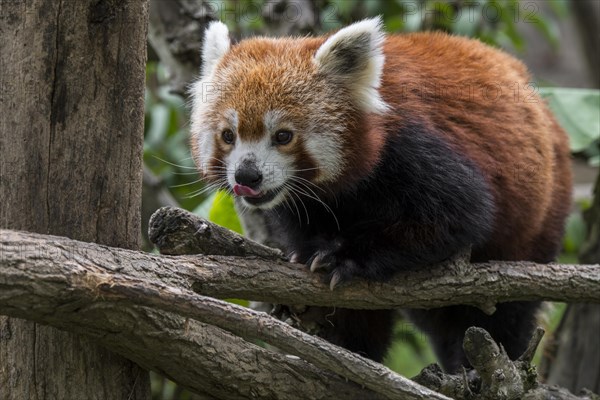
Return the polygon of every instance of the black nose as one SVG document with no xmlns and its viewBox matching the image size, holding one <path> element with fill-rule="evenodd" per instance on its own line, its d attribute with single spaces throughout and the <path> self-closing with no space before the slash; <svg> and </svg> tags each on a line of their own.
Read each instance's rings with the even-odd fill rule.
<svg viewBox="0 0 600 400">
<path fill-rule="evenodd" d="M 263 177 L 262 174 L 254 162 L 250 161 L 245 161 L 240 164 L 235 173 L 235 179 L 238 184 L 250 187 L 255 189 L 262 181 Z"/>
</svg>

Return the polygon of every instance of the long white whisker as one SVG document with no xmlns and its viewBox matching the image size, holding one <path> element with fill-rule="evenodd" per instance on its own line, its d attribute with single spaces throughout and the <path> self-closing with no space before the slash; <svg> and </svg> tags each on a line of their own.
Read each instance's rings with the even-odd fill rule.
<svg viewBox="0 0 600 400">
<path fill-rule="evenodd" d="M 293 196 L 297 196 L 299 200 L 305 211 L 307 219 L 307 224 L 310 224 L 309 216 L 306 207 L 297 193 L 294 192 L 294 188 L 289 184 L 288 183 L 284 183 L 284 187 L 287 189 L 290 194 L 290 198 L 292 201 L 296 209 L 299 222 L 300 226 L 302 225 L 301 216 L 300 210 L 299 209 Z"/>
<path fill-rule="evenodd" d="M 151 156 L 167 164 L 180 168 L 186 169 L 190 169 L 197 170 L 197 168 L 196 167 L 192 167 L 181 165 L 176 164 L 163 159 L 155 155 L 153 155 Z"/>
<path fill-rule="evenodd" d="M 291 185 L 289 190 L 292 194 L 296 196 L 303 208 L 304 209 L 307 220 L 307 225 L 311 224 L 310 223 L 310 215 L 306 206 L 306 205 L 302 199 L 302 197 L 296 192 L 296 188 Z"/>
<path fill-rule="evenodd" d="M 304 171 L 317 170 L 321 168 L 319 167 L 313 167 L 315 168 L 298 169 L 286 169 L 286 171 L 291 172 L 300 172 Z"/>
<path fill-rule="evenodd" d="M 330 190 L 329 189 L 327 190 L 304 178 L 297 176 L 294 175 L 289 177 L 292 180 L 299 180 L 297 183 L 301 183 L 299 181 L 301 181 L 307 184 L 311 185 L 315 188 L 320 190 L 326 194 L 328 194 L 335 200 L 336 208 L 338 205 L 338 199 L 336 195 Z M 314 191 L 310 191 L 317 197 L 318 197 Z M 302 186 L 306 187 L 306 185 Z"/>
<path fill-rule="evenodd" d="M 197 171 L 193 171 L 195 172 L 172 172 L 169 174 L 176 175 L 197 175 L 200 173 Z"/>
<path fill-rule="evenodd" d="M 323 188 L 308 180 L 299 176 L 293 175 L 289 177 L 289 179 L 298 180 L 306 183 L 307 184 L 311 185 L 315 188 L 322 191 L 322 192 L 327 193 L 327 191 Z"/>
<path fill-rule="evenodd" d="M 294 213 L 288 201 L 288 200 L 287 196 L 284 196 L 284 203 L 287 209 L 288 208 L 292 214 Z M 301 220 L 299 217 L 299 210 L 292 197 L 290 197 L 290 199 L 294 205 L 298 214 L 299 225 L 300 224 L 301 226 Z M 278 193 L 280 192 L 279 190 Z"/>
<path fill-rule="evenodd" d="M 311 194 L 318 198 L 318 195 L 307 185 L 304 182 L 300 181 L 295 181 L 292 177 L 291 181 L 292 181 L 296 184 L 302 185 L 306 190 L 310 191 Z"/>
<path fill-rule="evenodd" d="M 193 192 L 189 194 L 186 198 L 192 198 L 200 195 L 206 192 L 221 188 L 221 187 L 225 187 L 226 182 L 222 180 L 220 180 L 209 184 L 205 187 Z"/>
<path fill-rule="evenodd" d="M 175 188 L 187 186 L 202 182 L 203 181 L 202 177 L 201 179 L 196 180 L 192 182 L 185 183 L 171 186 L 168 187 L 170 188 Z"/>
<path fill-rule="evenodd" d="M 335 221 L 337 226 L 338 230 L 341 230 L 338 219 L 337 218 L 333 210 L 323 201 L 318 197 L 314 197 L 299 187 L 298 186 L 294 186 L 296 190 L 297 190 L 301 193 L 307 197 L 312 199 L 318 202 L 331 214 Z M 298 182 L 290 181 L 291 184 L 295 184 Z"/>
<path fill-rule="evenodd" d="M 210 190 L 219 186 L 220 182 L 212 182 L 214 183 L 210 183 L 205 186 L 201 188 L 191 192 L 190 194 L 193 195 L 197 194 L 197 193 Z"/>
</svg>

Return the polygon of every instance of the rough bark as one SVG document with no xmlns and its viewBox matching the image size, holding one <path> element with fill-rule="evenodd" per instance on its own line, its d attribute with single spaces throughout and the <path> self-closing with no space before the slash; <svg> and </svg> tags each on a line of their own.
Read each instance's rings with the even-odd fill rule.
<svg viewBox="0 0 600 400">
<path fill-rule="evenodd" d="M 205 255 L 182 259 L 182 263 L 200 268 L 189 272 L 195 275 L 192 285 L 195 291 L 208 296 L 222 298 L 238 298 L 282 304 L 292 304 L 338 306 L 350 308 L 433 308 L 453 304 L 470 304 L 492 313 L 496 302 L 515 300 L 539 300 L 600 302 L 600 265 L 549 265 L 526 262 L 497 262 L 470 264 L 460 257 L 438 265 L 433 271 L 428 267 L 427 272 L 415 271 L 400 273 L 391 282 L 379 283 L 354 282 L 351 286 L 339 288 L 332 292 L 325 289 L 318 274 L 309 274 L 302 265 L 288 263 L 282 260 L 247 257 L 252 246 L 262 246 L 231 232 L 238 239 L 219 240 L 223 236 L 206 234 L 223 230 L 210 222 L 183 210 L 164 207 L 156 212 L 150 224 L 150 238 L 173 254 L 178 249 L 191 253 L 210 252 L 214 248 L 220 254 L 238 254 L 238 248 L 245 248 L 244 258 Z M 199 227 L 210 227 L 197 232 Z"/>
<path fill-rule="evenodd" d="M 129 248 L 139 247 L 142 131 L 147 6 L 143 0 L 69 2 L 52 0 L 0 1 L 0 112 L 2 116 L 0 126 L 0 227 L 63 235 L 82 240 Z M 22 320 L 0 317 L 0 399 L 59 398 L 103 398 L 120 399 L 149 397 L 148 374 L 133 363 L 104 349 L 88 339 Z"/>
<path fill-rule="evenodd" d="M 360 400 L 381 398 L 375 394 L 335 375 L 319 369 L 297 358 L 269 351 L 214 326 L 197 322 L 174 314 L 157 311 L 150 308 L 105 302 L 100 297 L 94 301 L 84 299 L 68 302 L 76 297 L 70 292 L 65 298 L 39 297 L 45 301 L 37 305 L 35 310 L 9 310 L 2 307 L 2 311 L 29 318 L 62 329 L 87 335 L 96 342 L 136 362 L 140 365 L 169 378 L 197 393 L 206 393 L 215 398 L 229 400 L 255 398 L 284 399 L 324 399 L 339 398 Z M 100 395 L 99 398 L 113 398 Z"/>
<path fill-rule="evenodd" d="M 529 364 L 541 337 L 540 331 L 521 358 L 512 362 L 486 332 L 478 328 L 469 329 L 465 337 L 465 353 L 478 373 L 475 377 L 477 384 L 433 370 L 426 378 L 418 377 L 417 381 L 443 393 L 434 392 L 397 375 L 383 366 L 295 329 L 265 314 L 197 294 L 188 289 L 194 286 L 179 274 L 176 263 L 184 258 L 150 255 L 57 237 L 3 230 L 0 236 L 0 313 L 24 317 L 65 329 L 90 334 L 110 348 L 196 391 L 227 399 L 248 397 L 257 393 L 271 398 L 338 398 L 447 399 L 446 394 L 458 399 L 539 399 L 551 392 L 555 399 L 577 399 L 565 390 L 559 392 L 537 385 L 535 369 Z M 260 339 L 295 356 L 291 358 L 244 342 L 235 335 L 250 339 Z M 294 388 L 299 383 L 295 372 L 293 379 L 276 372 L 287 361 L 287 369 L 302 370 L 303 389 Z M 354 381 L 372 392 L 343 382 L 340 377 Z M 238 352 L 253 353 L 249 358 L 240 357 Z M 262 360 L 259 370 L 256 364 L 257 357 Z M 300 358 L 314 365 L 302 364 Z M 199 339 L 190 342 L 189 336 Z M 537 397 L 529 397 L 533 390 Z"/>
<path fill-rule="evenodd" d="M 381 394 L 387 399 L 445 399 L 394 373 L 382 365 L 369 360 L 317 338 L 297 330 L 265 314 L 222 301 L 195 294 L 191 291 L 137 278 L 132 278 L 97 268 L 70 268 L 69 271 L 44 268 L 38 265 L 36 269 L 31 269 L 22 264 L 17 268 L 5 267 L 0 274 L 0 283 L 8 289 L 6 295 L 0 295 L 0 311 L 18 315 L 29 310 L 28 316 L 35 319 L 39 318 L 35 304 L 53 302 L 57 297 L 64 304 L 78 303 L 79 308 L 96 300 L 116 302 L 115 307 L 134 304 L 152 307 L 167 312 L 171 311 L 198 321 L 221 327 L 241 337 L 261 340 L 314 364 L 318 367 L 329 370 Z M 9 260 L 14 247 L 8 246 L 7 252 Z"/>
<path fill-rule="evenodd" d="M 529 390 L 526 398 L 530 400 L 551 398 L 558 399 L 573 399 L 580 398 L 572 394 L 569 390 L 575 393 L 583 388 L 587 388 L 597 392 L 595 376 L 597 371 L 596 364 L 600 358 L 596 355 L 597 345 L 597 336 L 600 313 L 595 313 L 591 319 L 589 313 L 576 312 L 586 323 L 589 334 L 586 341 L 578 341 L 580 351 L 575 351 L 565 344 L 563 359 L 566 359 L 551 382 L 560 385 L 556 378 L 561 376 L 561 381 L 568 384 L 568 391 L 562 388 L 544 385 L 536 387 L 532 385 L 526 386 Z M 154 224 L 150 223 L 150 228 L 154 233 L 154 240 L 161 251 L 171 254 L 190 254 L 210 252 L 214 248 L 220 254 L 236 254 L 236 249 L 232 241 L 225 242 L 230 244 L 230 250 L 221 244 L 214 246 L 215 239 L 206 235 L 198 235 L 196 227 L 206 225 L 194 216 L 181 210 L 163 209 L 155 215 Z M 462 398 L 469 399 L 474 397 L 467 380 L 462 377 L 443 374 L 439 368 L 433 367 L 433 371 L 424 370 L 419 382 L 432 389 L 454 398 Z M 530 376 L 520 377 L 527 372 L 532 373 L 528 363 L 520 362 L 518 366 L 519 374 L 513 374 L 513 379 L 504 380 L 500 386 L 488 384 L 484 392 L 486 397 L 493 399 L 504 388 L 511 389 L 518 399 L 523 390 L 523 382 L 536 382 Z M 515 371 L 515 366 L 506 358 L 503 364 L 508 371 Z M 166 231 L 159 227 L 165 223 L 171 230 L 172 237 L 165 237 Z M 593 240 L 588 242 L 593 250 L 598 246 Z M 598 235 L 597 230 L 590 228 L 590 235 Z M 587 307 L 597 311 L 598 305 L 587 305 Z M 575 331 L 584 324 L 580 323 L 574 325 Z M 582 394 L 583 398 L 592 398 L 591 394 Z M 580 369 L 573 369 L 574 365 L 582 365 Z M 589 361 L 585 363 L 578 362 L 583 358 Z M 470 386 L 479 387 L 480 383 L 478 382 Z M 205 243 L 197 244 L 198 238 Z M 479 354 L 487 355 L 489 352 L 484 351 Z M 474 357 L 479 353 L 471 351 Z M 572 269 L 577 270 L 579 266 L 573 266 Z M 182 227 L 179 232 L 177 226 Z M 567 354 L 575 357 L 566 357 Z M 260 232 L 263 236 L 266 232 Z"/>
<path fill-rule="evenodd" d="M 2 250 L 1 266 L 22 263 L 34 269 L 52 265 L 58 271 L 67 271 L 71 264 L 83 267 L 90 265 L 102 266 L 108 271 L 118 272 L 127 266 L 129 276 L 142 278 L 151 276 L 153 280 L 192 290 L 196 293 L 215 298 L 238 298 L 284 304 L 295 304 L 366 309 L 382 309 L 403 307 L 432 308 L 457 304 L 473 304 L 489 309 L 497 302 L 520 300 L 545 300 L 568 301 L 579 299 L 596 303 L 600 303 L 600 265 L 549 265 L 517 262 L 474 264 L 468 268 L 461 263 L 450 262 L 436 266 L 436 274 L 403 273 L 388 283 L 378 284 L 356 281 L 331 292 L 318 275 L 311 273 L 302 265 L 251 256 L 162 256 L 76 241 L 66 238 L 14 231 L 0 230 Z"/>
<path fill-rule="evenodd" d="M 105 346 L 195 391 L 223 399 L 266 398 L 281 399 L 315 399 L 338 398 L 358 399 L 383 398 L 370 391 L 299 359 L 270 351 L 247 342 L 223 329 L 182 317 L 168 311 L 160 311 L 156 308 L 175 311 L 179 306 L 201 308 L 213 302 L 190 292 L 191 284 L 185 274 L 179 274 L 179 259 L 108 247 L 56 237 L 2 230 L 0 236 L 0 313 L 27 318 L 63 329 L 89 335 Z M 144 304 L 153 308 L 134 305 L 158 289 L 172 296 Z M 220 302 L 222 308 L 209 321 L 215 323 L 228 319 L 224 309 L 234 313 L 236 306 Z M 123 293 L 142 287 L 139 291 L 123 301 Z M 254 321 L 248 319 L 247 324 L 260 323 L 272 318 L 264 316 Z M 241 318 L 246 319 L 251 311 L 242 308 Z M 406 398 L 427 399 L 431 393 L 425 390 L 423 396 Z M 230 324 L 231 331 L 244 329 Z M 268 325 L 261 328 L 268 336 Z M 262 337 L 259 333 L 244 336 Z M 162 264 L 158 267 L 151 265 L 156 261 Z M 30 237 L 27 241 L 14 239 Z M 118 282 L 129 282 L 128 287 Z M 45 245 L 42 238 L 50 239 Z"/>
<path fill-rule="evenodd" d="M 150 217 L 149 228 L 149 238 L 160 250 L 161 254 L 172 255 L 186 255 L 194 254 L 240 256 L 256 256 L 267 259 L 276 260 L 287 260 L 280 250 L 265 246 L 197 216 L 185 210 L 171 207 L 162 207 Z"/>
</svg>

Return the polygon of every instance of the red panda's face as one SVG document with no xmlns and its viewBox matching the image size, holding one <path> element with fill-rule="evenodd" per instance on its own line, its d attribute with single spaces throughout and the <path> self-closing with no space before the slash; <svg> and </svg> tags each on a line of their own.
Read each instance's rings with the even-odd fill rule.
<svg viewBox="0 0 600 400">
<path fill-rule="evenodd" d="M 386 108 L 377 91 L 384 58 L 380 48 L 383 37 L 379 29 L 379 20 L 368 20 L 348 27 L 330 38 L 276 39 L 259 38 L 243 41 L 234 47 L 230 45 L 226 27 L 220 23 L 212 23 L 206 33 L 203 54 L 203 77 L 192 86 L 193 101 L 192 120 L 192 147 L 195 160 L 206 179 L 228 187 L 249 206 L 263 208 L 272 207 L 299 193 L 312 197 L 316 186 L 325 185 L 342 178 L 354 156 L 351 152 L 359 116 L 372 112 L 382 112 Z"/>
</svg>

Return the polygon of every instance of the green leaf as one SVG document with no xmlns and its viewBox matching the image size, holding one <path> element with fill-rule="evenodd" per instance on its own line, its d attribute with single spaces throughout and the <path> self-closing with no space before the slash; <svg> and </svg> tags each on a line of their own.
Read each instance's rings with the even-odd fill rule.
<svg viewBox="0 0 600 400">
<path fill-rule="evenodd" d="M 435 357 L 424 334 L 417 330 L 409 321 L 399 320 L 394 327 L 394 335 L 392 345 L 385 358 L 384 363 L 389 368 L 406 376 L 413 376 L 417 374 L 426 366 L 435 361 Z"/>
<path fill-rule="evenodd" d="M 575 212 L 570 214 L 567 220 L 565 236 L 563 244 L 564 250 L 568 253 L 577 254 L 580 247 L 584 241 L 586 236 L 586 226 L 582 216 L 580 212 Z"/>
<path fill-rule="evenodd" d="M 241 234 L 243 233 L 240 221 L 235 210 L 233 198 L 227 193 L 223 191 L 218 191 L 212 204 L 209 214 L 209 220 L 217 224 Z"/>
<path fill-rule="evenodd" d="M 573 152 L 582 152 L 600 139 L 600 90 L 586 89 L 554 88 L 540 88 L 540 94 L 546 100 L 562 126 L 568 133 L 570 138 L 571 148 Z"/>
<path fill-rule="evenodd" d="M 249 307 L 249 303 L 251 303 L 247 300 L 239 299 L 225 299 L 225 301 L 245 307 Z"/>
<path fill-rule="evenodd" d="M 146 134 L 145 140 L 145 144 L 150 147 L 154 147 L 163 141 L 167 134 L 169 125 L 170 109 L 163 104 L 157 103 L 151 109 L 151 113 L 150 126 Z"/>
<path fill-rule="evenodd" d="M 386 30 L 390 32 L 397 32 L 402 30 L 404 25 L 403 17 L 399 16 L 393 16 L 391 17 L 386 17 L 384 22 Z"/>
</svg>

